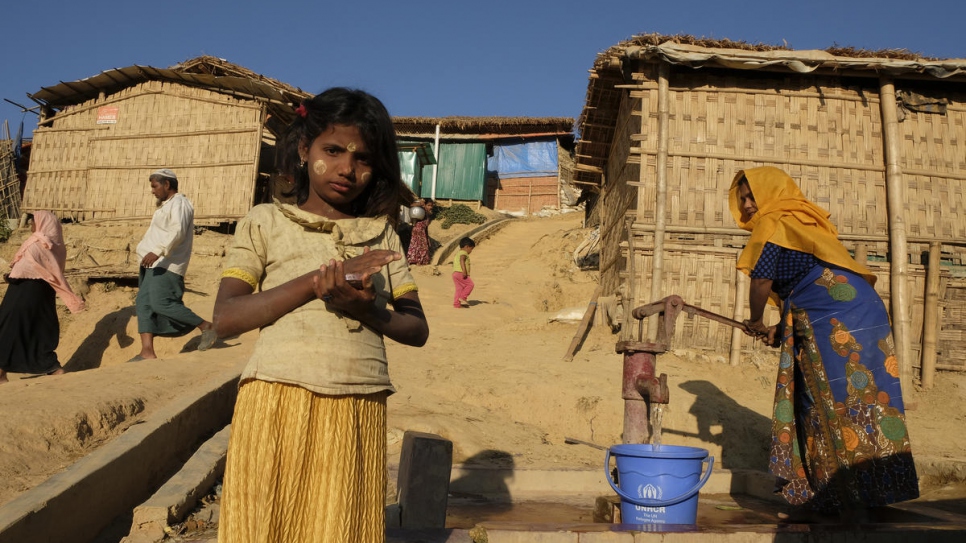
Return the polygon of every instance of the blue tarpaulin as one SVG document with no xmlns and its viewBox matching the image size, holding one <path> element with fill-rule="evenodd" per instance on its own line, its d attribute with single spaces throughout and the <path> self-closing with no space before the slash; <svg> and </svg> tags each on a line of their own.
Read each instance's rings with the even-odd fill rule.
<svg viewBox="0 0 966 543">
<path fill-rule="evenodd" d="M 556 138 L 548 141 L 538 141 L 516 144 L 493 144 L 493 156 L 488 158 L 487 169 L 491 172 L 495 172 L 501 178 L 540 177 L 558 176 L 558 148 Z"/>
</svg>

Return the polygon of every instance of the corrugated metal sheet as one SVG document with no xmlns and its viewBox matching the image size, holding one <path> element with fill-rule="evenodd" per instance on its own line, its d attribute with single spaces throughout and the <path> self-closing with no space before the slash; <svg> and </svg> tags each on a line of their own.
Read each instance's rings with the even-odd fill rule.
<svg viewBox="0 0 966 543">
<path fill-rule="evenodd" d="M 421 194 L 423 181 L 425 178 L 423 174 L 424 166 L 436 164 L 436 160 L 432 150 L 432 144 L 427 142 L 398 142 L 398 153 L 402 179 L 415 194 Z"/>
<path fill-rule="evenodd" d="M 484 194 L 486 163 L 486 145 L 482 143 L 449 143 L 440 145 L 439 156 L 439 170 L 437 175 L 435 198 L 474 201 L 482 201 Z M 420 197 L 432 197 L 432 166 L 424 167 L 423 174 L 424 181 Z"/>
</svg>

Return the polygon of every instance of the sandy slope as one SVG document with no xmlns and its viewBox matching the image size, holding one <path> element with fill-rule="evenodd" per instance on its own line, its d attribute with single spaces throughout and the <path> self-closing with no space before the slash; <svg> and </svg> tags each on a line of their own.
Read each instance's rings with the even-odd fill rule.
<svg viewBox="0 0 966 543">
<path fill-rule="evenodd" d="M 613 352 L 617 337 L 604 328 L 594 328 L 571 363 L 561 361 L 577 329 L 576 323 L 547 322 L 560 309 L 586 306 L 596 286 L 596 272 L 580 272 L 573 264 L 570 253 L 588 234 L 578 213 L 516 221 L 480 243 L 472 256 L 476 289 L 469 309 L 453 309 L 449 266 L 414 268 L 432 331 L 428 345 L 419 349 L 388 343 L 391 375 L 399 393 L 390 397 L 390 459 L 397 457 L 404 430 L 430 431 L 453 441 L 456 461 L 519 468 L 597 468 L 603 453 L 587 446 L 564 444 L 565 436 L 606 445 L 620 442 L 623 403 L 620 398 L 621 356 Z M 86 294 L 88 311 L 74 316 L 62 311 L 61 359 L 70 372 L 63 376 L 25 379 L 18 375 L 0 389 L 0 505 L 29 489 L 144 418 L 178 394 L 244 362 L 256 335 L 249 333 L 203 353 L 196 351 L 197 335 L 158 341 L 159 362 L 123 363 L 139 351 L 133 309 L 134 289 L 122 282 L 95 282 Z M 722 355 L 679 348 L 658 357 L 658 370 L 668 374 L 671 401 L 664 419 L 664 443 L 708 447 L 725 467 L 765 469 L 776 356 L 752 352 L 739 367 L 730 367 Z M 907 415 L 918 460 L 966 460 L 966 437 L 961 430 L 966 420 L 966 374 L 942 373 L 933 392 L 909 391 L 918 408 Z M 141 228 L 78 226 L 68 225 L 65 229 L 75 267 L 98 247 L 94 260 L 124 267 L 130 244 L 136 244 Z M 210 316 L 226 235 L 206 231 L 196 238 L 195 256 L 188 273 L 186 303 L 204 316 Z M 430 235 L 443 241 L 467 229 L 461 225 L 443 231 L 434 223 Z M 20 232 L 8 244 L 0 244 L 0 258 L 10 258 L 23 238 Z"/>
</svg>

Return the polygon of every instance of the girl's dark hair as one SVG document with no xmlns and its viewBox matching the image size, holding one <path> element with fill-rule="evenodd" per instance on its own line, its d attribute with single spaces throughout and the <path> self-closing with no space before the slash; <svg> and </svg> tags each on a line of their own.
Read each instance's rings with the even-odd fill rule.
<svg viewBox="0 0 966 543">
<path fill-rule="evenodd" d="M 353 203 L 353 214 L 362 217 L 386 216 L 394 228 L 398 220 L 400 205 L 408 205 L 412 193 L 401 178 L 395 131 L 389 114 L 382 102 L 372 95 L 360 90 L 337 87 L 329 89 L 302 103 L 305 111 L 304 117 L 298 112 L 277 143 L 276 166 L 281 174 L 291 176 L 295 185 L 285 196 L 295 196 L 297 203 L 302 204 L 307 200 L 309 193 L 309 178 L 307 166 L 300 165 L 299 144 L 303 141 L 307 147 L 321 134 L 334 125 L 354 126 L 358 128 L 371 156 L 372 178 L 365 190 Z"/>
<path fill-rule="evenodd" d="M 459 247 L 461 248 L 470 247 L 474 247 L 476 246 L 475 242 L 472 238 L 468 237 L 462 237 L 459 243 Z"/>
</svg>

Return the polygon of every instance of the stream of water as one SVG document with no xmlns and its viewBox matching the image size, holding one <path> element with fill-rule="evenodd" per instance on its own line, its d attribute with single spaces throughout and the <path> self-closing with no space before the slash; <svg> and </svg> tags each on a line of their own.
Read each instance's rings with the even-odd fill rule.
<svg viewBox="0 0 966 543">
<path fill-rule="evenodd" d="M 651 442 L 653 450 L 659 450 L 661 446 L 661 437 L 662 423 L 664 411 L 664 404 L 658 404 L 660 403 L 651 405 L 651 421 L 652 429 Z"/>
</svg>

